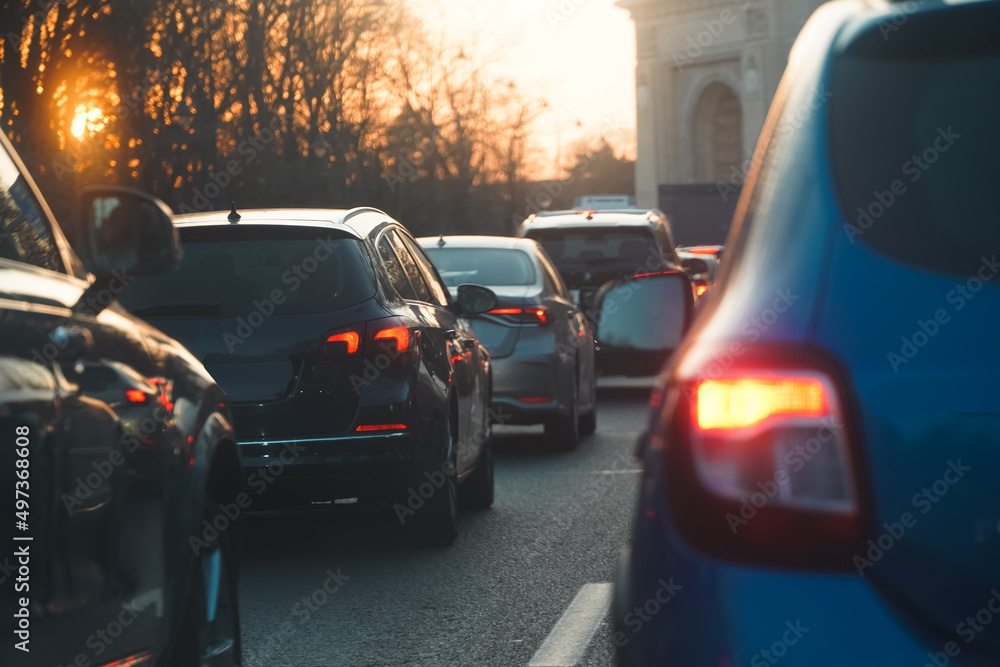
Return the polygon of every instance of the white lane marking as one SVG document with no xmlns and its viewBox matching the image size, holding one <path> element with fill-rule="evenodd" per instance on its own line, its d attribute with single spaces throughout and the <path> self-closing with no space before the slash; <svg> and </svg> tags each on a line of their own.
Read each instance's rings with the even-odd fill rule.
<svg viewBox="0 0 1000 667">
<path fill-rule="evenodd" d="M 528 667 L 575 667 L 582 660 L 590 643 L 600 624 L 604 620 L 612 601 L 614 586 L 610 583 L 590 583 L 584 585 L 549 634 L 530 662 Z"/>
</svg>

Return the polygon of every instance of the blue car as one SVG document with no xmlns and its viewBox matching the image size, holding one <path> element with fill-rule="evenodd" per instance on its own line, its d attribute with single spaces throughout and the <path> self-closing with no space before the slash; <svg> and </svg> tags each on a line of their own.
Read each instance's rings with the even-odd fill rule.
<svg viewBox="0 0 1000 667">
<path fill-rule="evenodd" d="M 799 37 L 765 125 L 734 220 L 721 279 L 657 382 L 648 430 L 639 444 L 644 467 L 635 525 L 619 571 L 613 636 L 622 665 L 790 667 L 1000 665 L 1000 229 L 996 185 L 1000 176 L 1000 2 L 859 2 L 831 2 L 818 10 Z"/>
</svg>

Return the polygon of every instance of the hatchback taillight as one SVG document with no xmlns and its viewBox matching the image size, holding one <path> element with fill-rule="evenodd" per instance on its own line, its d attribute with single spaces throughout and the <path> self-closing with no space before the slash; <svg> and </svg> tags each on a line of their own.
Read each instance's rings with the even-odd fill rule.
<svg viewBox="0 0 1000 667">
<path fill-rule="evenodd" d="M 318 353 L 319 360 L 334 361 L 338 359 L 363 358 L 378 360 L 380 369 L 400 359 L 404 362 L 411 361 L 417 353 L 416 342 L 420 335 L 415 323 L 405 318 L 391 317 L 360 323 L 328 332 L 321 341 Z"/>
<path fill-rule="evenodd" d="M 665 405 L 668 429 L 664 454 L 664 467 L 672 511 L 684 536 L 696 546 L 718 556 L 738 560 L 779 565 L 824 566 L 848 566 L 866 531 L 856 453 L 838 372 L 815 356 L 771 350 L 763 351 L 747 345 L 746 352 L 723 369 L 709 354 L 709 365 L 683 364 Z"/>
</svg>

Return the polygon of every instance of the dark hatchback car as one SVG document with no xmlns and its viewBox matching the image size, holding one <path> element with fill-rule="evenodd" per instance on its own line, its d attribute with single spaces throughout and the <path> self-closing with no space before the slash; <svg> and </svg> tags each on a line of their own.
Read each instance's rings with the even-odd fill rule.
<svg viewBox="0 0 1000 667">
<path fill-rule="evenodd" d="M 378 210 L 362 208 L 351 210 L 272 210 L 180 216 L 175 220 L 186 254 L 171 272 L 139 279 L 123 298 L 123 306 L 181 340 L 225 389 L 233 406 L 238 441 L 255 507 L 326 506 L 391 507 L 407 530 L 420 540 L 450 545 L 457 533 L 457 484 L 462 483 L 464 499 L 473 507 L 486 508 L 493 502 L 493 460 L 490 442 L 490 357 L 474 336 L 464 317 L 494 309 L 497 295 L 482 287 L 463 285 L 453 301 L 427 256 L 402 226 Z"/>
<path fill-rule="evenodd" d="M 680 267 L 668 220 L 661 212 L 638 209 L 615 209 L 610 210 L 552 211 L 532 215 L 522 223 L 517 236 L 536 240 L 541 244 L 578 302 L 589 308 L 598 289 L 607 282 Z"/>
<path fill-rule="evenodd" d="M 500 297 L 496 308 L 471 320 L 474 331 L 490 353 L 493 363 L 492 402 L 495 420 L 505 424 L 544 424 L 546 437 L 560 449 L 571 450 L 576 448 L 582 435 L 591 435 L 596 429 L 596 388 L 593 332 L 539 243 L 528 239 L 481 236 L 444 236 L 418 239 L 437 267 L 450 291 L 457 293 L 460 284 L 470 282 L 490 287 Z"/>
<path fill-rule="evenodd" d="M 522 223 L 517 236 L 535 240 L 542 245 L 594 329 L 598 329 L 597 299 L 602 287 L 607 289 L 654 276 L 683 270 L 674 245 L 669 222 L 661 212 L 638 209 L 617 209 L 613 210 L 552 211 L 531 216 Z M 638 335 L 635 341 L 617 335 L 613 352 L 598 339 L 595 365 L 599 376 L 627 375 L 634 376 L 655 375 L 669 350 L 659 347 L 654 355 L 645 354 L 650 350 L 644 349 L 653 337 L 643 330 L 645 315 L 639 314 L 638 319 L 625 321 L 624 315 L 617 316 L 618 324 Z M 658 318 L 662 315 L 677 323 L 683 321 L 686 299 L 669 298 L 656 308 Z M 660 281 L 654 281 L 658 286 L 640 292 L 650 296 L 649 305 L 656 303 L 652 293 L 659 289 Z M 629 347 L 641 352 L 630 355 Z M 664 284 L 677 285 L 673 280 Z"/>
<path fill-rule="evenodd" d="M 5 137 L 0 137 L 0 425 L 5 512 L 0 531 L 0 616 L 2 665 L 164 665 L 179 667 L 204 664 L 235 666 L 241 661 L 238 609 L 236 596 L 240 518 L 220 515 L 220 507 L 236 507 L 241 493 L 240 462 L 225 395 L 204 368 L 179 344 L 123 311 L 114 300 L 128 291 L 135 275 L 167 269 L 179 252 L 169 212 L 158 200 L 121 188 L 94 188 L 82 196 L 83 231 L 74 253 Z M 206 536 L 204 522 L 215 522 L 216 531 Z"/>
<path fill-rule="evenodd" d="M 1000 141 L 1000 1 L 892 3 L 850 1 L 828 3 L 815 14 L 797 40 L 769 114 L 735 218 L 720 284 L 659 381 L 650 433 L 643 443 L 644 470 L 631 543 L 621 564 L 615 637 L 624 665 L 769 665 L 821 667 L 850 665 L 981 666 L 1000 664 L 1000 374 L 1000 227 L 996 202 Z"/>
</svg>

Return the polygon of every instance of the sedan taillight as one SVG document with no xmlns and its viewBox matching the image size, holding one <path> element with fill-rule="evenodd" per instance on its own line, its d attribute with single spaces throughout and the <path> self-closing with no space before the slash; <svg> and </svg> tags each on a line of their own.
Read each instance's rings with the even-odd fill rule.
<svg viewBox="0 0 1000 667">
<path fill-rule="evenodd" d="M 745 347 L 746 352 L 727 368 L 712 367 L 710 376 L 693 364 L 680 364 L 684 374 L 677 378 L 666 403 L 668 429 L 664 455 L 664 468 L 672 511 L 684 537 L 700 549 L 727 559 L 787 566 L 848 566 L 867 532 L 858 477 L 856 438 L 851 433 L 838 371 L 813 355 Z"/>
<path fill-rule="evenodd" d="M 512 323 L 520 324 L 545 325 L 549 324 L 551 320 L 548 310 L 543 308 L 498 308 L 488 312 L 489 315 L 497 316 Z"/>
</svg>

